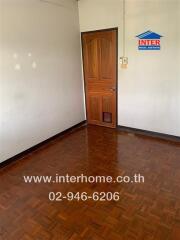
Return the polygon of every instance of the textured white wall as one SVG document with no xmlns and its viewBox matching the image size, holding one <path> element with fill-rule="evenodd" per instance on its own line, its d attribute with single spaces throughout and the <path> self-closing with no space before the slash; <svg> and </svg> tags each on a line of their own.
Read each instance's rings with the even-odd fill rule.
<svg viewBox="0 0 180 240">
<path fill-rule="evenodd" d="M 118 108 L 118 124 L 126 126 L 180 136 L 180 46 L 180 0 L 126 0 L 127 4 L 126 40 L 127 49 L 126 54 L 129 58 L 129 64 L 128 69 L 124 70 L 119 67 L 119 71 Z M 122 19 L 122 0 L 81 0 L 79 3 L 80 27 L 82 31 L 94 30 L 115 27 L 119 27 L 119 58 L 122 54 L 122 30 L 123 26 Z M 137 40 L 135 36 L 147 30 L 151 30 L 163 35 L 162 42 L 162 51 L 137 51 Z"/>
<path fill-rule="evenodd" d="M 72 0 L 58 0 L 59 3 L 64 5 L 64 8 L 57 5 L 50 5 L 37 0 L 0 0 L 0 92 L 0 162 L 5 160 L 62 131 L 76 124 L 85 119 L 84 108 L 81 65 L 80 46 L 80 36 L 77 1 Z M 20 66 L 16 64 L 20 64 L 21 69 L 14 69 Z"/>
</svg>

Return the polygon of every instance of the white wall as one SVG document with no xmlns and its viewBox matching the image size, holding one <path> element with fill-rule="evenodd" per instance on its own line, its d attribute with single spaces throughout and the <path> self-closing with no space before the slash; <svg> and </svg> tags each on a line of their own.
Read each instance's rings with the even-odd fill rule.
<svg viewBox="0 0 180 240">
<path fill-rule="evenodd" d="M 39 0 L 0 0 L 0 77 L 0 162 L 5 160 L 66 129 L 84 120 L 85 119 L 84 110 L 82 80 L 80 46 L 80 36 L 77 1 L 73 0 L 60 0 L 56 1 L 65 6 L 50 5 Z M 22 69 L 18 70 L 14 69 L 16 64 L 20 64 Z M 35 69 L 31 68 L 34 60 L 36 64 L 34 64 Z M 28 56 L 30 52 L 32 56 Z"/>
<path fill-rule="evenodd" d="M 118 114 L 118 124 L 120 125 L 180 136 L 180 0 L 126 0 L 127 4 L 126 40 L 127 49 L 126 54 L 129 58 L 129 64 L 128 69 L 122 70 L 119 65 Z M 80 0 L 79 5 L 80 25 L 81 31 L 85 31 L 109 28 L 115 27 L 119 27 L 119 58 L 122 54 L 122 29 L 123 25 L 122 20 L 122 0 Z M 161 51 L 138 51 L 137 46 L 137 40 L 135 36 L 148 30 L 151 30 L 163 35 Z"/>
</svg>

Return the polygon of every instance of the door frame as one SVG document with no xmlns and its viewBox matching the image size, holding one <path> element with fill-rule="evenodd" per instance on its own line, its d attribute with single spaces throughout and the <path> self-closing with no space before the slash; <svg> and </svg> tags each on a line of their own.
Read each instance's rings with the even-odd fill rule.
<svg viewBox="0 0 180 240">
<path fill-rule="evenodd" d="M 83 35 L 89 33 L 94 33 L 99 32 L 110 31 L 115 30 L 116 32 L 116 129 L 118 125 L 118 27 L 113 27 L 115 28 L 111 28 L 95 30 L 81 32 L 81 43 L 82 57 L 83 73 L 84 90 L 85 96 L 85 100 L 86 116 L 86 121 L 87 119 L 88 114 L 87 111 L 87 103 L 86 88 L 85 73 L 84 64 L 84 60 L 83 43 Z"/>
</svg>

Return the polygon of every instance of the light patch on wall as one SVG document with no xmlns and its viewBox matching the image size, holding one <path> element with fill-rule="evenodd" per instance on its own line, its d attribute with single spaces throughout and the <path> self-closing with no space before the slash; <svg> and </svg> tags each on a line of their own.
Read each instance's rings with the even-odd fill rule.
<svg viewBox="0 0 180 240">
<path fill-rule="evenodd" d="M 18 54 L 16 53 L 14 53 L 13 56 L 14 59 L 18 59 Z"/>
<path fill-rule="evenodd" d="M 30 51 L 28 54 L 28 57 L 32 57 L 32 53 Z"/>
<path fill-rule="evenodd" d="M 32 68 L 35 69 L 37 68 L 37 63 L 34 61 L 32 64 Z"/>
<path fill-rule="evenodd" d="M 16 72 L 17 71 L 20 71 L 21 69 L 21 65 L 19 64 L 15 64 L 14 68 Z"/>
</svg>

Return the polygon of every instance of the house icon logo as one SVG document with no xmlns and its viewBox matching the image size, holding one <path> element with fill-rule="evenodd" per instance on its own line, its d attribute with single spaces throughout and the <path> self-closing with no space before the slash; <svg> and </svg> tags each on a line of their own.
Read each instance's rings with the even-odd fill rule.
<svg viewBox="0 0 180 240">
<path fill-rule="evenodd" d="M 147 31 L 141 34 L 136 36 L 138 39 L 139 37 L 138 44 L 138 49 L 141 50 L 160 50 L 161 46 L 161 37 L 164 37 L 154 32 L 150 31 Z"/>
</svg>

